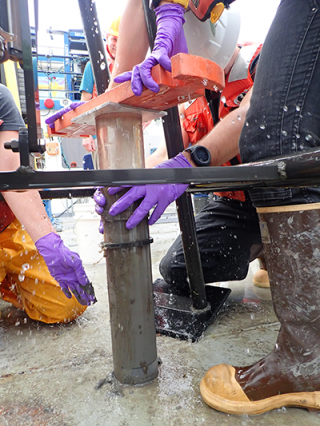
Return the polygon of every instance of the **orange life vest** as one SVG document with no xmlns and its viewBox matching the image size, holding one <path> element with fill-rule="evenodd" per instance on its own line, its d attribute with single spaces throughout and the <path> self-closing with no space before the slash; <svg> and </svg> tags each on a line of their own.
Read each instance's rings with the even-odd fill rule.
<svg viewBox="0 0 320 426">
<path fill-rule="evenodd" d="M 225 89 L 222 91 L 220 99 L 219 118 L 222 119 L 233 110 L 239 107 L 242 100 L 245 95 L 253 85 L 253 80 L 252 75 L 255 70 L 255 66 L 251 71 L 251 67 L 261 51 L 262 45 L 250 44 L 246 44 L 240 51 L 232 68 L 226 77 Z M 205 97 L 202 97 L 185 104 L 185 115 L 183 121 L 183 126 L 188 134 L 190 142 L 193 145 L 203 138 L 206 134 L 210 132 L 214 126 L 210 108 Z M 227 191 L 214 193 L 219 196 L 235 199 L 244 202 L 246 198 L 243 191 Z M 238 155 L 222 166 L 229 166 L 241 163 L 240 155 Z"/>
</svg>

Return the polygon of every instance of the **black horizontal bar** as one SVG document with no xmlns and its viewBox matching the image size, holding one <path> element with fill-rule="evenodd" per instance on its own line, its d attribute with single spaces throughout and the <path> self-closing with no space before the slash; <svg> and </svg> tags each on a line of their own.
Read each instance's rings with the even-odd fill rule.
<svg viewBox="0 0 320 426">
<path fill-rule="evenodd" d="M 233 189 L 248 189 L 254 187 L 293 187 L 320 186 L 320 149 L 312 151 L 269 160 L 261 162 L 229 167 L 179 168 L 153 169 L 135 169 L 68 171 L 51 172 L 43 171 L 35 171 L 30 168 L 21 167 L 15 172 L 0 172 L 0 191 L 26 189 L 95 187 L 100 186 L 115 186 L 152 184 L 185 183 L 192 186 L 197 185 L 210 185 L 210 190 Z"/>
<path fill-rule="evenodd" d="M 114 186 L 168 183 L 196 183 L 200 184 L 210 182 L 239 184 L 244 185 L 264 182 L 269 184 L 274 183 L 279 179 L 277 166 L 263 166 L 257 167 L 246 166 L 242 167 L 229 167 L 166 169 L 130 169 L 108 170 L 63 171 L 55 172 L 39 171 L 20 169 L 14 172 L 4 172 L 0 173 L 0 191 L 10 190 L 31 189 L 77 187 Z"/>
</svg>

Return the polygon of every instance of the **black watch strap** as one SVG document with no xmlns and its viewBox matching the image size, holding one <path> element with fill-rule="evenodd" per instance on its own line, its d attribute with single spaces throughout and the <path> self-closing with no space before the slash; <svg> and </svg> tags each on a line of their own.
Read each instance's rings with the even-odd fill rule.
<svg viewBox="0 0 320 426">
<path fill-rule="evenodd" d="M 210 152 L 206 147 L 199 145 L 193 145 L 195 146 L 188 147 L 185 151 L 190 153 L 191 158 L 195 165 L 199 167 L 206 167 L 210 165 L 211 161 L 211 156 Z"/>
<path fill-rule="evenodd" d="M 159 5 L 161 1 L 162 0 L 152 0 L 151 3 L 151 8 L 154 9 L 159 6 Z"/>
</svg>

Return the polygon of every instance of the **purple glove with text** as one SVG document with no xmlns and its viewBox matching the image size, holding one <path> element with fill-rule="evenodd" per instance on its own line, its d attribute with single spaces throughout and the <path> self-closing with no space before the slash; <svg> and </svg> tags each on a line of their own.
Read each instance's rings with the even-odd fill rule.
<svg viewBox="0 0 320 426">
<path fill-rule="evenodd" d="M 140 64 L 135 66 L 132 71 L 126 72 L 118 76 L 113 80 L 117 83 L 121 83 L 131 80 L 132 91 L 137 96 L 141 95 L 144 85 L 153 92 L 159 92 L 159 85 L 151 78 L 151 71 L 153 67 L 159 63 L 166 71 L 171 71 L 171 57 L 181 52 L 188 53 L 187 45 L 183 29 L 185 9 L 179 4 L 166 4 L 155 8 L 157 27 L 157 32 L 155 40 L 154 48 L 150 56 Z"/>
<path fill-rule="evenodd" d="M 37 249 L 44 260 L 53 278 L 57 281 L 66 297 L 70 299 L 72 296 L 72 292 L 80 304 L 89 306 L 97 301 L 95 297 L 93 286 L 89 281 L 82 265 L 81 259 L 78 254 L 69 250 L 64 244 L 60 236 L 54 233 L 50 233 L 38 240 L 35 244 Z"/>
<path fill-rule="evenodd" d="M 82 101 L 74 101 L 76 102 L 72 102 L 69 106 L 62 109 L 61 109 L 55 113 L 45 120 L 45 122 L 50 128 L 54 129 L 54 122 L 59 119 L 65 114 L 70 111 L 75 109 L 86 102 Z"/>
<path fill-rule="evenodd" d="M 148 222 L 150 226 L 155 223 L 161 216 L 169 204 L 170 204 L 184 193 L 188 186 L 187 184 L 174 183 L 176 184 L 154 184 L 133 186 L 118 200 L 112 205 L 109 211 L 110 215 L 114 216 L 121 213 L 137 200 L 142 199 L 141 203 L 128 220 L 126 224 L 127 229 L 131 229 L 138 225 L 147 214 L 152 207 L 156 206 Z M 162 163 L 153 168 L 178 168 L 193 167 L 181 152 L 177 156 Z M 113 187 L 108 190 L 112 196 L 120 191 L 125 187 Z"/>
</svg>

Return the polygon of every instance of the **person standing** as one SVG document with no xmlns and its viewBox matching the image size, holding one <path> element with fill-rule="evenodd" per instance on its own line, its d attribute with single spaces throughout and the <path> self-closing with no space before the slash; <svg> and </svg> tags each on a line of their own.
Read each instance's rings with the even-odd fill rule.
<svg viewBox="0 0 320 426">
<path fill-rule="evenodd" d="M 113 20 L 110 26 L 106 32 L 106 48 L 107 62 L 109 69 L 110 73 L 112 72 L 115 60 L 118 38 L 120 21 L 121 17 L 119 16 Z M 86 65 L 82 79 L 80 87 L 81 97 L 81 101 L 88 101 L 96 97 L 97 93 L 95 85 L 91 62 L 89 61 Z M 87 151 L 91 153 L 94 167 L 95 169 L 99 168 L 98 160 L 98 156 L 96 142 L 96 136 L 91 136 L 91 135 L 87 138 L 83 139 L 83 146 Z"/>
<path fill-rule="evenodd" d="M 281 326 L 274 350 L 261 360 L 248 367 L 235 367 L 225 364 L 212 367 L 205 375 L 200 384 L 200 392 L 205 402 L 216 410 L 238 415 L 262 413 L 285 405 L 320 410 L 320 284 L 319 280 L 320 222 L 320 188 L 303 187 L 299 188 L 262 188 L 249 190 L 250 200 L 257 209 L 261 226 L 274 308 Z M 318 109 L 320 90 L 320 2 L 316 0 L 281 0 L 276 14 L 265 41 L 255 79 L 255 83 L 239 143 L 241 159 L 245 163 L 303 151 L 320 146 L 320 120 Z M 184 10 L 183 5 L 157 1 L 155 12 L 159 16 L 155 48 L 151 58 L 138 65 L 133 75 L 132 88 L 138 96 L 144 85 L 157 92 L 149 71 L 157 62 L 165 67 L 173 53 L 180 51 Z M 145 198 L 126 224 L 131 229 L 147 212 L 151 206 L 162 204 L 151 216 L 149 223 L 155 222 L 164 206 L 164 195 L 169 204 L 184 192 L 187 185 L 178 184 L 174 185 L 147 185 L 143 188 L 133 187 L 110 208 L 109 213 L 115 215 L 126 209 L 136 197 Z M 202 157 L 197 157 L 196 152 L 184 152 L 162 164 L 162 167 L 199 167 L 214 164 L 216 150 L 197 145 Z M 118 192 L 120 188 L 110 188 L 111 195 Z M 230 1 L 218 2 L 224 7 Z M 132 196 L 130 203 L 127 194 Z"/>
</svg>

